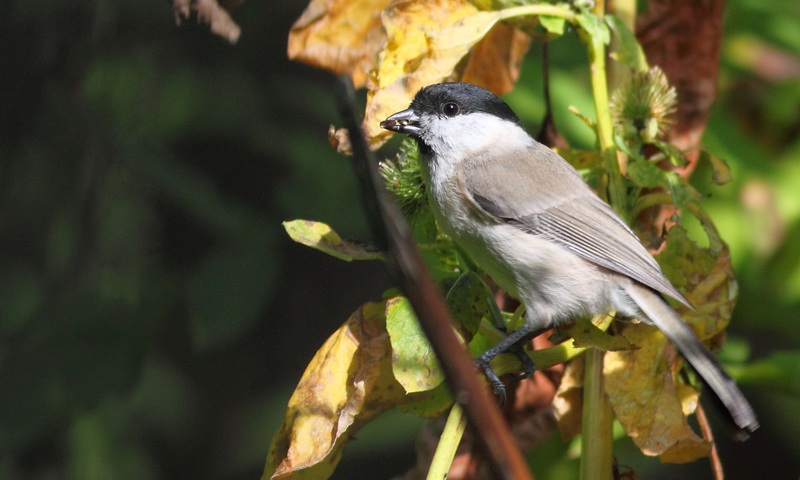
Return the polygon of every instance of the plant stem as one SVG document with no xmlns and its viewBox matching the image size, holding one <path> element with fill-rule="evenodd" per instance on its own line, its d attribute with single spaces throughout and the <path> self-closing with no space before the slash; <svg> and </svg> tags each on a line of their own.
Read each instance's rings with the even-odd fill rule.
<svg viewBox="0 0 800 480">
<path fill-rule="evenodd" d="M 580 463 L 580 479 L 585 480 L 611 480 L 613 471 L 613 438 L 612 433 L 613 413 L 603 385 L 604 381 L 603 368 L 604 352 L 593 347 L 585 354 L 582 439 L 582 451 Z"/>
<path fill-rule="evenodd" d="M 446 478 L 454 458 L 456 454 L 457 448 L 463 436 L 467 423 L 460 405 L 456 403 L 451 409 L 432 460 L 427 476 L 427 480 L 440 480 Z"/>
<path fill-rule="evenodd" d="M 611 205 L 623 218 L 627 218 L 625 195 L 625 187 L 617 157 L 614 145 L 612 121 L 608 107 L 609 103 L 606 63 L 605 47 L 601 40 L 593 37 L 586 33 L 585 35 L 590 64 L 592 89 L 597 119 L 597 132 L 599 146 L 603 156 L 608 174 L 608 194 Z"/>
<path fill-rule="evenodd" d="M 612 434 L 613 414 L 609 400 L 605 392 L 603 370 L 604 352 L 594 348 L 585 354 L 582 441 L 582 449 L 580 467 L 580 479 L 585 480 L 611 480 L 613 471 L 613 438 Z M 626 193 L 625 185 L 621 174 L 614 143 L 612 121 L 610 116 L 605 45 L 601 39 L 584 30 L 579 30 L 579 35 L 586 45 L 590 64 L 591 82 L 597 120 L 597 133 L 599 147 L 606 165 L 608 180 L 608 196 L 611 205 L 623 218 L 627 218 Z M 597 0 L 593 12 L 602 18 L 605 11 L 605 0 Z"/>
<path fill-rule="evenodd" d="M 568 8 L 554 5 L 544 4 L 534 4 L 508 8 L 498 11 L 499 15 L 499 21 L 521 16 L 528 16 L 545 15 L 563 18 L 573 24 L 577 18 L 577 14 Z"/>
</svg>

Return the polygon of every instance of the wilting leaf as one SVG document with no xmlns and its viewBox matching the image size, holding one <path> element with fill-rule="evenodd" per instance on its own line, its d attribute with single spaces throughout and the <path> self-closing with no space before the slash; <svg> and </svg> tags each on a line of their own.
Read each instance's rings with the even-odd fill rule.
<svg viewBox="0 0 800 480">
<path fill-rule="evenodd" d="M 438 405 L 439 413 L 449 400 L 439 389 L 421 394 L 407 394 L 392 374 L 391 349 L 385 323 L 386 302 L 364 304 L 323 345 L 309 364 L 289 402 L 282 427 L 272 440 L 262 480 L 273 478 L 298 478 L 309 479 L 328 478 L 340 459 L 345 445 L 358 429 L 381 413 L 404 404 L 408 407 L 413 402 L 418 402 L 416 414 L 430 414 Z"/>
<path fill-rule="evenodd" d="M 712 180 L 718 185 L 723 185 L 729 183 L 732 179 L 730 168 L 725 160 L 721 158 L 711 154 L 706 151 L 701 151 L 699 161 L 708 161 L 712 168 Z"/>
<path fill-rule="evenodd" d="M 688 424 L 677 390 L 691 387 L 679 387 L 676 378 L 676 365 L 669 366 L 664 358 L 666 339 L 655 327 L 644 324 L 633 324 L 625 328 L 624 335 L 640 349 L 630 351 L 608 352 L 605 357 L 604 370 L 606 389 L 616 416 L 636 445 L 647 455 L 665 455 L 672 461 L 690 461 L 710 453 L 710 444 L 695 434 Z"/>
<path fill-rule="evenodd" d="M 680 383 L 678 373 L 682 363 L 676 351 L 656 328 L 645 324 L 629 325 L 622 333 L 633 343 L 641 347 L 637 351 L 607 352 L 605 362 L 606 388 L 617 418 L 643 453 L 650 455 L 659 455 L 662 461 L 685 462 L 708 454 L 710 445 L 692 432 L 684 415 L 694 410 L 697 402 L 693 388 Z M 719 340 L 719 335 L 728 323 L 736 299 L 737 289 L 727 250 L 707 218 L 700 218 L 709 239 L 710 248 L 700 248 L 679 224 L 669 230 L 665 247 L 657 258 L 667 276 L 687 297 L 695 305 L 696 311 L 680 306 L 677 310 L 703 341 L 712 345 Z"/>
<path fill-rule="evenodd" d="M 184 19 L 188 19 L 192 14 L 196 15 L 198 21 L 207 24 L 213 33 L 223 38 L 232 44 L 237 43 L 241 33 L 241 29 L 232 19 L 226 9 L 215 0 L 173 0 L 173 11 L 177 25 L 180 25 Z M 229 8 L 238 6 L 235 2 L 230 5 L 225 5 Z"/>
<path fill-rule="evenodd" d="M 582 432 L 582 409 L 583 399 L 584 357 L 582 356 L 572 360 L 567 366 L 564 373 L 553 401 L 553 406 L 558 422 L 559 430 L 563 439 L 569 439 Z"/>
<path fill-rule="evenodd" d="M 349 156 L 353 156 L 352 145 L 349 132 L 346 128 L 341 128 L 337 129 L 334 125 L 330 125 L 328 132 L 328 140 L 330 145 L 339 153 Z"/>
<path fill-rule="evenodd" d="M 696 309 L 678 308 L 682 316 L 691 326 L 702 340 L 712 340 L 727 326 L 732 314 L 738 294 L 738 287 L 732 269 L 729 250 L 725 244 L 718 245 L 718 250 L 712 247 L 721 240 L 714 238 L 715 232 L 709 232 L 709 240 L 712 246 L 708 249 L 700 248 L 689 238 L 686 232 L 679 224 L 668 231 L 666 246 L 657 257 L 665 273 L 672 282 L 685 293 Z"/>
<path fill-rule="evenodd" d="M 519 76 L 522 62 L 530 44 L 530 37 L 523 32 L 509 25 L 500 23 L 494 26 L 485 37 L 474 46 L 469 55 L 466 66 L 460 80 L 480 86 L 497 94 L 502 94 L 512 90 Z"/>
<path fill-rule="evenodd" d="M 581 318 L 568 328 L 561 331 L 572 338 L 574 347 L 592 347 L 604 350 L 616 351 L 619 350 L 629 350 L 635 348 L 624 336 L 618 335 L 611 336 L 596 326 L 586 318 Z"/>
<path fill-rule="evenodd" d="M 387 0 L 312 0 L 301 16 L 291 28 L 288 45 L 288 56 L 312 65 L 328 69 L 338 74 L 346 74 L 350 76 L 357 87 L 363 86 L 367 77 L 367 73 L 374 63 L 375 59 L 385 40 L 385 34 L 381 24 L 380 12 L 391 2 Z"/>
<path fill-rule="evenodd" d="M 462 59 L 491 29 L 500 18 L 499 12 L 479 12 L 475 6 L 465 0 L 440 0 L 432 1 L 410 0 L 391 4 L 381 15 L 387 38 L 386 48 L 380 53 L 377 67 L 370 73 L 371 80 L 367 100 L 364 128 L 374 147 L 382 143 L 390 134 L 379 127 L 379 123 L 390 115 L 407 107 L 418 90 L 425 86 L 447 79 Z"/>
<path fill-rule="evenodd" d="M 344 240 L 329 226 L 325 223 L 307 220 L 283 221 L 284 227 L 289 235 L 294 241 L 321 251 L 340 259 L 347 261 L 358 260 L 374 260 L 383 258 L 381 253 L 366 245 L 350 240 Z"/>
<path fill-rule="evenodd" d="M 444 376 L 438 361 L 428 340 L 421 328 L 409 301 L 404 297 L 395 297 L 386 301 L 386 328 L 389 335 L 392 348 L 392 371 L 397 381 L 401 384 L 405 391 L 410 393 L 431 390 L 443 382 Z"/>
</svg>

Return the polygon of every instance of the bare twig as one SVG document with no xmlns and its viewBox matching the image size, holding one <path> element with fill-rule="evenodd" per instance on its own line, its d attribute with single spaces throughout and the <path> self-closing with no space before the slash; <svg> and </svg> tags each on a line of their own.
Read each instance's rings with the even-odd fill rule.
<svg viewBox="0 0 800 480">
<path fill-rule="evenodd" d="M 715 480 L 724 480 L 724 472 L 722 464 L 714 439 L 713 433 L 702 405 L 698 404 L 695 413 L 704 439 L 708 440 L 711 444 L 711 451 L 709 459 L 710 461 Z"/>
</svg>

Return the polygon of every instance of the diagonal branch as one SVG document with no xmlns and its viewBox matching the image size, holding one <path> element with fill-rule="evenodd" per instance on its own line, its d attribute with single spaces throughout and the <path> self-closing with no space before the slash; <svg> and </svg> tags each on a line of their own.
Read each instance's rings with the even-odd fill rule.
<svg viewBox="0 0 800 480">
<path fill-rule="evenodd" d="M 422 326 L 441 364 L 454 398 L 464 409 L 469 421 L 477 431 L 483 449 L 497 478 L 521 480 L 533 479 L 521 452 L 501 414 L 496 401 L 480 381 L 474 364 L 455 333 L 453 320 L 431 277 L 425 268 L 405 219 L 385 191 L 374 156 L 368 147 L 353 109 L 353 87 L 349 79 L 342 77 L 343 87 L 339 97 L 339 106 L 346 126 L 350 132 L 353 148 L 354 167 L 361 185 L 364 204 L 375 241 L 381 249 L 387 251 L 389 272 L 411 302 Z"/>
</svg>

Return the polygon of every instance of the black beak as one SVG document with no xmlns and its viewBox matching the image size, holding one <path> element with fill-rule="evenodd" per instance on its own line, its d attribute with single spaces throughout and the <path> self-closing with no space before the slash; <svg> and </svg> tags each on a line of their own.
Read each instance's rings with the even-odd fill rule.
<svg viewBox="0 0 800 480">
<path fill-rule="evenodd" d="M 385 120 L 380 123 L 381 128 L 394 132 L 412 135 L 418 134 L 422 131 L 419 122 L 419 116 L 411 109 L 406 109 L 390 116 Z"/>
</svg>

